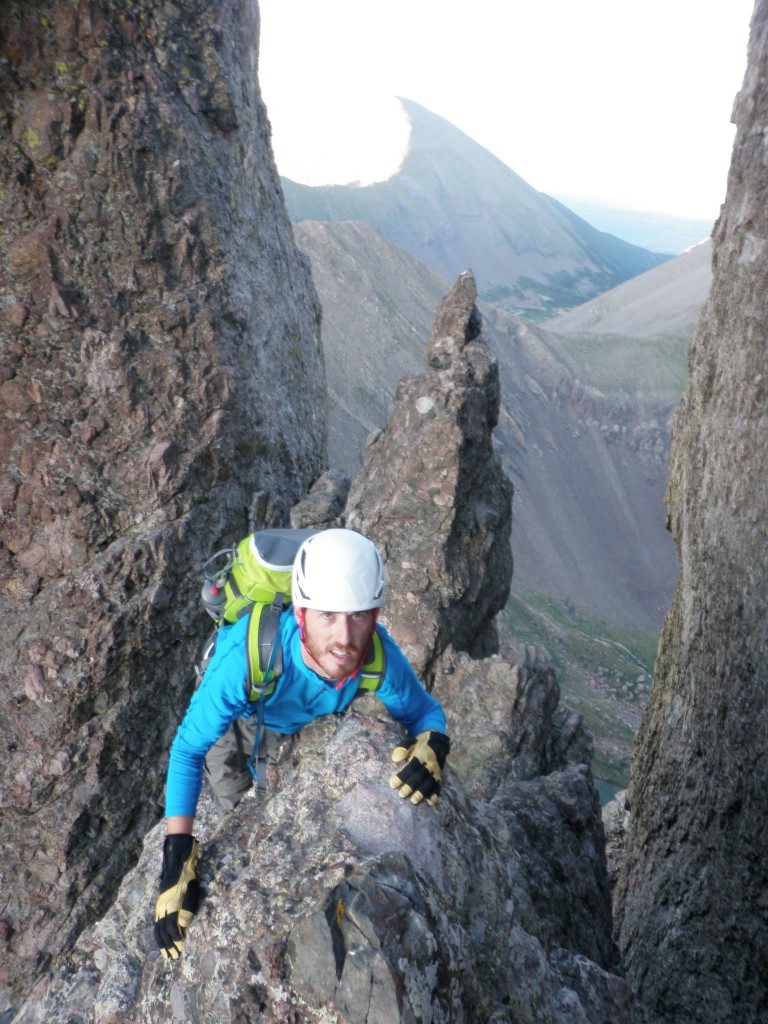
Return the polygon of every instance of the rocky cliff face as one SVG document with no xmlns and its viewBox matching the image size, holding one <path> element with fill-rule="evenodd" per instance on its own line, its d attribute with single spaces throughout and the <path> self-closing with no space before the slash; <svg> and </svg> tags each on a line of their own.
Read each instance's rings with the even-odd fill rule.
<svg viewBox="0 0 768 1024">
<path fill-rule="evenodd" d="M 652 698 L 638 737 L 629 798 L 631 817 L 626 863 L 619 888 L 623 915 L 621 942 L 629 979 L 638 996 L 638 1022 L 724 1021 L 751 1024 L 768 1019 L 768 864 L 765 796 L 768 785 L 768 545 L 765 510 L 768 503 L 768 447 L 766 443 L 766 292 L 768 288 L 765 132 L 768 121 L 768 2 L 760 0 L 754 12 L 746 77 L 735 107 L 737 131 L 725 205 L 715 233 L 713 288 L 691 347 L 689 381 L 675 421 L 668 496 L 671 526 L 681 557 L 680 581 L 663 631 Z"/>
<path fill-rule="evenodd" d="M 223 821 L 217 820 L 205 794 L 197 826 L 205 847 L 200 867 L 206 892 L 179 963 L 165 962 L 153 948 L 151 921 L 163 834 L 161 825 L 148 835 L 138 868 L 127 876 L 114 906 L 40 982 L 18 1013 L 17 1024 L 46 1020 L 149 1022 L 388 1024 L 417 1021 L 510 1024 L 523 1020 L 545 1024 L 629 1024 L 628 988 L 616 974 L 599 807 L 589 770 L 591 743 L 578 718 L 559 706 L 555 674 L 515 667 L 496 655 L 475 659 L 446 645 L 446 630 L 460 618 L 466 624 L 453 635 L 467 648 L 469 630 L 489 643 L 491 618 L 511 579 L 509 489 L 493 451 L 491 434 L 498 408 L 498 373 L 480 334 L 472 277 L 464 276 L 438 310 L 424 374 L 403 384 L 390 422 L 377 440 L 347 502 L 345 519 L 369 526 L 386 550 L 392 586 L 387 621 L 421 666 L 431 666 L 435 692 L 445 704 L 453 746 L 440 803 L 436 808 L 400 801 L 388 786 L 390 752 L 399 735 L 373 695 L 362 698 L 344 717 L 320 719 L 278 748 L 265 803 L 248 798 Z M 317 496 L 297 511 L 296 519 L 309 524 L 312 506 L 335 520 L 334 502 Z"/>
<path fill-rule="evenodd" d="M 160 809 L 164 754 L 194 679 L 190 669 L 203 625 L 195 592 L 196 571 L 207 552 L 256 523 L 280 521 L 324 464 L 324 385 L 316 295 L 283 209 L 256 77 L 258 11 L 254 0 L 142 2 L 22 0 L 4 3 L 0 12 L 0 326 L 3 348 L 0 363 L 0 569 L 3 601 L 0 617 L 0 801 L 3 811 L 0 905 L 0 1013 L 108 903 Z"/>
</svg>

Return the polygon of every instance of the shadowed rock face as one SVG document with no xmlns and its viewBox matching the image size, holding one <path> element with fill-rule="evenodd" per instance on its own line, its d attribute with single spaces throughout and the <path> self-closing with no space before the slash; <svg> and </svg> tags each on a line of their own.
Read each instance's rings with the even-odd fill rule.
<svg viewBox="0 0 768 1024">
<path fill-rule="evenodd" d="M 403 801 L 389 787 L 390 753 L 400 734 L 373 694 L 358 700 L 345 716 L 319 719 L 277 748 L 266 802 L 247 798 L 224 821 L 217 821 L 205 791 L 196 826 L 204 847 L 200 865 L 206 899 L 188 934 L 181 963 L 164 962 L 153 947 L 151 924 L 163 836 L 162 825 L 147 835 L 140 863 L 126 878 L 114 906 L 41 981 L 22 1007 L 22 1020 L 161 1022 L 198 1019 L 217 1024 L 391 1024 L 424 1021 L 475 1024 L 629 1024 L 628 989 L 616 974 L 599 804 L 589 770 L 591 744 L 578 717 L 559 707 L 555 673 L 513 666 L 497 655 L 476 660 L 444 643 L 451 612 L 471 589 L 473 600 L 463 612 L 479 636 L 487 636 L 499 595 L 510 583 L 508 485 L 486 461 L 485 499 L 493 492 L 503 512 L 480 557 L 474 533 L 466 528 L 477 494 L 462 487 L 489 441 L 497 385 L 491 363 L 478 339 L 471 278 L 463 276 L 438 312 L 424 378 L 405 383 L 402 394 L 433 399 L 441 436 L 457 442 L 437 460 L 426 409 L 416 417 L 404 400 L 374 447 L 362 478 L 353 484 L 347 509 L 382 509 L 374 525 L 387 526 L 391 588 L 387 612 L 395 638 L 405 643 L 415 605 L 402 588 L 406 570 L 392 556 L 398 535 L 396 513 L 407 523 L 413 556 L 434 570 L 439 599 L 419 590 L 419 658 L 431 669 L 454 742 L 437 808 Z M 405 414 L 411 417 L 412 443 L 424 451 L 421 492 L 397 501 L 378 453 L 399 450 Z M 319 509 L 332 522 L 344 482 L 329 480 L 295 514 L 302 521 Z M 415 480 L 408 469 L 401 475 L 404 495 Z M 439 509 L 441 528 L 436 530 L 432 509 Z M 468 577 L 452 566 L 471 566 Z"/>
<path fill-rule="evenodd" d="M 119 3 L 18 1 L 0 8 L 0 334 L 0 573 L 3 605 L 0 617 L 0 801 L 3 811 L 0 911 L 0 984 L 16 994 L 107 905 L 149 826 L 158 818 L 166 749 L 193 680 L 189 670 L 202 628 L 195 582 L 203 556 L 256 523 L 281 521 L 325 462 L 324 385 L 316 295 L 283 209 L 256 77 L 258 11 L 254 0 Z"/>
<path fill-rule="evenodd" d="M 663 632 L 652 698 L 638 737 L 629 798 L 632 816 L 620 893 L 623 912 L 621 943 L 641 1022 L 737 1021 L 741 1024 L 768 1020 L 768 845 L 765 795 L 768 788 L 768 550 L 768 446 L 766 442 L 766 314 L 768 222 L 764 133 L 768 118 L 768 2 L 760 0 L 753 16 L 747 74 L 735 108 L 737 130 L 726 201 L 715 235 L 713 289 L 691 346 L 689 381 L 675 421 L 668 496 L 670 523 L 680 553 L 681 575 Z"/>
</svg>

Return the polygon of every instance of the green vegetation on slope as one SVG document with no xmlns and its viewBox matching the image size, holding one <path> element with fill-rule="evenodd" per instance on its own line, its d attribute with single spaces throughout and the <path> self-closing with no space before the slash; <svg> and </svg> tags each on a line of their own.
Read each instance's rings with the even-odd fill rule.
<svg viewBox="0 0 768 1024">
<path fill-rule="evenodd" d="M 513 287 L 505 285 L 495 285 L 483 292 L 481 298 L 485 301 L 498 306 L 530 323 L 542 323 L 583 302 L 585 295 L 601 290 L 599 275 L 585 272 L 575 273 L 562 270 L 544 274 L 541 281 L 525 275 L 518 277 Z"/>
<path fill-rule="evenodd" d="M 623 788 L 627 785 L 632 746 L 641 711 L 649 696 L 658 637 L 629 630 L 610 628 L 603 623 L 582 618 L 569 608 L 514 581 L 512 594 L 498 621 L 502 648 L 509 647 L 521 661 L 520 652 L 525 644 L 528 661 L 538 665 L 552 665 L 557 673 L 563 703 L 580 713 L 593 736 L 595 744 L 593 771 L 596 778 Z"/>
<path fill-rule="evenodd" d="M 664 401 L 676 404 L 682 394 L 687 374 L 687 355 L 690 338 L 684 331 L 679 334 L 650 339 L 641 339 L 611 334 L 591 335 L 587 333 L 562 336 L 561 341 L 571 357 L 576 361 L 584 378 L 593 386 L 607 392 L 627 387 L 630 381 L 634 384 L 636 396 L 653 395 Z"/>
</svg>

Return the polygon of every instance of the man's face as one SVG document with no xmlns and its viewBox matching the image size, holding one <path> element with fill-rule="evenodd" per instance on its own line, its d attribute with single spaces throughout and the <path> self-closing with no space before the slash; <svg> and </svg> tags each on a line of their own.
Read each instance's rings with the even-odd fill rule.
<svg viewBox="0 0 768 1024">
<path fill-rule="evenodd" d="M 310 668 L 329 679 L 339 679 L 351 673 L 357 666 L 365 652 L 374 622 L 374 613 L 370 611 L 349 613 L 320 611 L 315 609 L 304 609 L 304 655 Z"/>
</svg>

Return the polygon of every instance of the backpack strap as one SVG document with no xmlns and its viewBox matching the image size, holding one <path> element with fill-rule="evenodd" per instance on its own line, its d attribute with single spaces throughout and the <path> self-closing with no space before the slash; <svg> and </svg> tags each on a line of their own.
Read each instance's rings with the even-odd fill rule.
<svg viewBox="0 0 768 1024">
<path fill-rule="evenodd" d="M 246 641 L 247 673 L 246 688 L 248 700 L 257 704 L 257 729 L 252 753 L 247 763 L 261 793 L 266 790 L 267 747 L 263 705 L 266 698 L 274 692 L 277 680 L 282 673 L 283 666 L 281 645 L 278 640 L 279 623 L 283 608 L 283 594 L 277 594 L 272 604 L 255 604 L 250 613 Z M 358 692 L 374 692 L 380 687 L 386 671 L 386 654 L 378 631 L 374 630 L 365 660 L 362 666 Z"/>
<path fill-rule="evenodd" d="M 283 666 L 281 645 L 278 641 L 280 617 L 284 609 L 283 600 L 285 595 L 277 594 L 272 604 L 254 604 L 250 612 L 246 638 L 246 656 L 247 668 L 246 693 L 249 701 L 254 702 L 266 697 L 274 691 L 276 681 L 282 673 Z"/>
<path fill-rule="evenodd" d="M 361 669 L 361 679 L 358 691 L 374 692 L 381 686 L 386 670 L 386 654 L 378 630 L 374 629 L 369 646 L 366 658 Z"/>
<path fill-rule="evenodd" d="M 277 680 L 282 673 L 282 649 L 278 637 L 280 617 L 283 611 L 283 595 L 278 592 L 272 604 L 254 604 L 248 622 L 246 640 L 246 656 L 247 668 L 246 691 L 248 700 L 257 704 L 257 728 L 251 757 L 247 760 L 247 764 L 256 782 L 258 790 L 263 794 L 266 790 L 267 743 L 264 716 L 264 701 L 274 691 Z"/>
</svg>

